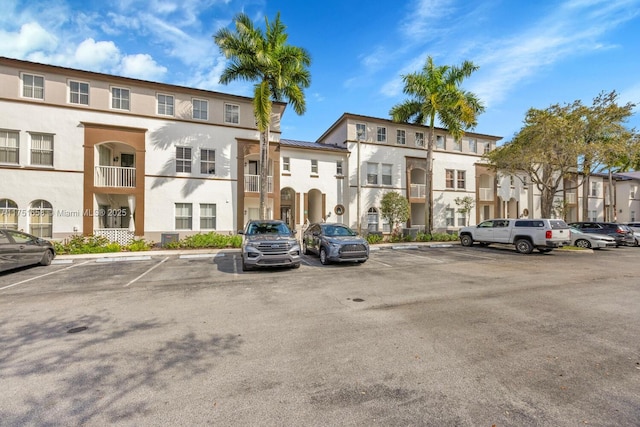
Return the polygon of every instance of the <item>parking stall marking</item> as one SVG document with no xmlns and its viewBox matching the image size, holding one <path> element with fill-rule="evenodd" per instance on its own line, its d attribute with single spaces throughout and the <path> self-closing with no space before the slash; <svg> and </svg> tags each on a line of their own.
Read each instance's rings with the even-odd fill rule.
<svg viewBox="0 0 640 427">
<path fill-rule="evenodd" d="M 82 265 L 89 263 L 92 260 L 89 260 L 79 264 L 75 264 L 65 268 L 44 274 L 17 282 L 0 288 L 0 290 L 3 290 L 11 288 L 18 285 L 22 284 L 54 274 L 63 271 Z"/>
<path fill-rule="evenodd" d="M 156 264 L 151 267 L 137 277 L 126 284 L 125 283 L 124 287 L 127 287 L 134 283 L 159 266 L 170 258 L 171 257 L 167 257 L 163 259 L 163 260 Z"/>
</svg>

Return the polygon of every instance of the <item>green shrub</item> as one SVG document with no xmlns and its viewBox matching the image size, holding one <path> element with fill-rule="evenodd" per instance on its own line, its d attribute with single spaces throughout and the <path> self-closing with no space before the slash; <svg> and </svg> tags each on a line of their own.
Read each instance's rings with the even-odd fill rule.
<svg viewBox="0 0 640 427">
<path fill-rule="evenodd" d="M 144 238 L 140 238 L 142 239 L 133 239 L 131 243 L 124 248 L 127 250 L 133 252 L 143 251 L 147 251 L 151 249 L 153 246 L 153 242 L 146 242 Z"/>
<path fill-rule="evenodd" d="M 382 242 L 383 240 L 383 236 L 378 234 L 369 234 L 366 236 L 366 240 L 367 240 L 369 244 L 377 244 Z"/>
<path fill-rule="evenodd" d="M 183 248 L 188 249 L 213 248 L 219 248 L 219 249 L 232 247 L 237 248 L 241 246 L 242 242 L 242 236 L 238 235 L 225 235 L 214 232 L 210 232 L 208 233 L 200 233 L 185 237 L 178 242 L 173 242 L 169 243 L 164 247 L 171 249 Z"/>
<path fill-rule="evenodd" d="M 429 234 L 421 232 L 419 232 L 416 236 L 416 241 L 421 242 L 429 242 L 432 240 L 432 236 Z"/>
<path fill-rule="evenodd" d="M 57 254 L 82 254 L 97 253 L 118 252 L 122 250 L 121 244 L 111 242 L 106 238 L 102 236 L 89 236 L 75 235 L 61 242 L 54 242 L 55 247 Z"/>
</svg>

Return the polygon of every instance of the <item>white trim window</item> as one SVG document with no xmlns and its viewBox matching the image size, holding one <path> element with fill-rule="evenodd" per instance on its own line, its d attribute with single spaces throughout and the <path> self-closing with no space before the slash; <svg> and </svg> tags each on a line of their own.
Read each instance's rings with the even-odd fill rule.
<svg viewBox="0 0 640 427">
<path fill-rule="evenodd" d="M 337 160 L 336 163 L 336 175 L 339 176 L 343 176 L 343 161 L 341 160 Z"/>
<path fill-rule="evenodd" d="M 491 150 L 491 143 L 489 142 L 485 142 L 484 144 L 484 148 L 483 152 L 484 154 L 488 154 Z"/>
<path fill-rule="evenodd" d="M 44 100 L 44 77 L 37 75 L 22 73 L 22 96 L 25 98 L 37 99 Z"/>
<path fill-rule="evenodd" d="M 239 109 L 240 109 L 239 105 L 232 104 L 228 104 L 224 103 L 224 123 L 239 124 Z"/>
<path fill-rule="evenodd" d="M 477 140 L 473 138 L 469 138 L 468 141 L 469 147 L 469 151 L 473 153 L 477 153 Z"/>
<path fill-rule="evenodd" d="M 162 94 L 158 93 L 157 96 L 157 115 L 174 116 L 174 98 L 172 95 Z"/>
<path fill-rule="evenodd" d="M 69 83 L 69 103 L 73 104 L 84 105 L 89 105 L 89 84 L 85 82 L 75 81 L 71 80 Z"/>
<path fill-rule="evenodd" d="M 130 90 L 125 88 L 115 87 L 111 87 L 111 108 L 121 110 L 130 110 Z"/>
<path fill-rule="evenodd" d="M 30 234 L 44 238 L 52 238 L 53 209 L 51 204 L 45 200 L 35 200 L 30 204 L 29 213 L 29 226 Z"/>
<path fill-rule="evenodd" d="M 200 230 L 216 230 L 216 204 L 200 204 Z"/>
<path fill-rule="evenodd" d="M 282 160 L 282 168 L 283 172 L 290 172 L 290 158 L 288 157 L 283 157 Z"/>
<path fill-rule="evenodd" d="M 191 173 L 191 166 L 192 160 L 191 153 L 191 147 L 186 147 L 176 146 L 176 173 Z"/>
<path fill-rule="evenodd" d="M 356 123 L 356 139 L 360 141 L 366 140 L 366 124 L 362 123 Z"/>
<path fill-rule="evenodd" d="M 462 151 L 462 147 L 461 140 L 459 139 L 454 138 L 453 145 L 453 150 L 456 151 Z"/>
<path fill-rule="evenodd" d="M 376 163 L 367 163 L 367 178 L 366 180 L 367 184 L 372 185 L 377 185 L 378 183 L 378 171 L 379 165 Z"/>
<path fill-rule="evenodd" d="M 316 159 L 312 159 L 311 162 L 311 174 L 314 175 L 318 175 L 318 160 Z"/>
<path fill-rule="evenodd" d="M 451 169 L 446 169 L 445 172 L 445 188 L 448 189 L 455 189 L 455 183 L 454 179 L 455 171 Z"/>
<path fill-rule="evenodd" d="M 446 149 L 446 140 L 445 136 L 441 135 L 436 135 L 436 148 L 438 149 L 442 149 L 442 150 Z"/>
<path fill-rule="evenodd" d="M 415 135 L 415 146 L 418 147 L 424 147 L 425 145 L 424 137 L 424 133 L 422 132 L 416 132 Z"/>
<path fill-rule="evenodd" d="M 200 120 L 208 120 L 208 100 L 197 99 L 193 98 L 192 101 L 192 118 Z"/>
<path fill-rule="evenodd" d="M 466 214 L 462 212 L 458 211 L 458 219 L 457 219 L 459 228 L 460 227 L 465 227 L 466 225 Z"/>
<path fill-rule="evenodd" d="M 192 230 L 192 203 L 175 203 L 175 230 Z"/>
<path fill-rule="evenodd" d="M 396 143 L 399 145 L 405 145 L 406 143 L 406 134 L 405 130 L 402 130 L 398 129 L 396 133 L 397 136 L 396 141 L 397 139 Z"/>
<path fill-rule="evenodd" d="M 215 150 L 211 149 L 201 149 L 201 166 L 200 170 L 201 174 L 214 175 L 215 173 Z"/>
<path fill-rule="evenodd" d="M 446 226 L 449 227 L 453 227 L 455 224 L 455 209 L 453 208 L 446 208 L 445 210 Z"/>
<path fill-rule="evenodd" d="M 598 182 L 591 182 L 591 189 L 590 196 L 594 197 L 598 197 Z"/>
<path fill-rule="evenodd" d="M 18 230 L 18 207 L 16 203 L 12 200 L 8 199 L 0 199 L 0 228 L 11 229 Z"/>
<path fill-rule="evenodd" d="M 384 127 L 378 126 L 377 129 L 377 142 L 386 142 L 387 138 L 386 137 L 386 128 Z"/>
<path fill-rule="evenodd" d="M 458 170 L 457 173 L 457 189 L 465 189 L 466 187 L 466 171 L 462 170 Z"/>
<path fill-rule="evenodd" d="M 382 164 L 382 169 L 381 167 L 382 172 L 381 176 L 382 180 L 382 185 L 384 185 L 388 186 L 392 185 L 392 164 Z"/>
<path fill-rule="evenodd" d="M 53 166 L 54 144 L 54 140 L 53 135 L 47 134 L 31 133 L 31 165 L 46 166 Z"/>
<path fill-rule="evenodd" d="M 19 133 L 16 131 L 0 130 L 0 163 L 17 164 L 19 163 Z"/>
<path fill-rule="evenodd" d="M 367 216 L 367 230 L 370 232 L 377 232 L 379 228 L 379 218 L 378 211 L 376 208 L 372 207 L 368 209 Z"/>
</svg>

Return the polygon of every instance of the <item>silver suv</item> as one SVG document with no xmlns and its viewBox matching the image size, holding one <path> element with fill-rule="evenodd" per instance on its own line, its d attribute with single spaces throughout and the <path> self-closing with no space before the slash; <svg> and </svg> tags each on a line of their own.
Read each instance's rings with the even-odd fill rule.
<svg viewBox="0 0 640 427">
<path fill-rule="evenodd" d="M 300 267 L 301 259 L 301 251 L 299 243 L 295 237 L 295 231 L 290 230 L 286 223 L 280 220 L 253 220 L 248 222 L 244 230 L 238 232 L 244 235 L 242 246 L 242 271 L 248 271 L 255 267 L 289 266 L 295 268 Z"/>
</svg>

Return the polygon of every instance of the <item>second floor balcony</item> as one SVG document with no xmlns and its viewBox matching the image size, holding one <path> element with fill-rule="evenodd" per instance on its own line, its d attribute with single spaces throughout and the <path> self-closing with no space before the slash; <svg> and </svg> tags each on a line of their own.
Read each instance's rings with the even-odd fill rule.
<svg viewBox="0 0 640 427">
<path fill-rule="evenodd" d="M 136 185 L 136 169 L 132 167 L 101 166 L 100 166 L 95 166 L 95 173 L 94 182 L 96 187 L 134 188 Z"/>
<path fill-rule="evenodd" d="M 410 184 L 410 198 L 419 198 L 423 199 L 425 198 L 426 186 L 425 184 Z"/>
<path fill-rule="evenodd" d="M 482 201 L 493 201 L 494 199 L 494 189 L 492 188 L 479 188 L 479 200 Z"/>
<path fill-rule="evenodd" d="M 245 192 L 258 193 L 260 192 L 260 175 L 244 175 L 244 186 Z M 267 185 L 269 194 L 273 192 L 273 177 L 268 175 L 268 181 Z"/>
</svg>

